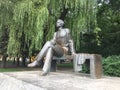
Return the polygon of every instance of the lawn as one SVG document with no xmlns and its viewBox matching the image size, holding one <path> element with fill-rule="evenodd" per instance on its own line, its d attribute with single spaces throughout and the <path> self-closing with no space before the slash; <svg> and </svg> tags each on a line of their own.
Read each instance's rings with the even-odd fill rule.
<svg viewBox="0 0 120 90">
<path fill-rule="evenodd" d="M 43 68 L 37 67 L 33 68 L 21 67 L 9 67 L 5 68 L 0 68 L 0 72 L 10 72 L 23 71 L 30 71 L 37 70 L 41 70 Z M 58 64 L 57 67 L 60 68 L 66 69 L 67 68 L 73 68 L 73 64 L 71 63 L 64 63 L 62 64 Z"/>
<path fill-rule="evenodd" d="M 0 68 L 0 72 L 10 72 L 23 71 L 31 71 L 35 70 L 39 70 L 41 69 L 37 67 L 35 68 L 30 68 L 24 67 L 26 68 L 20 67 L 16 67 L 18 68 Z"/>
</svg>

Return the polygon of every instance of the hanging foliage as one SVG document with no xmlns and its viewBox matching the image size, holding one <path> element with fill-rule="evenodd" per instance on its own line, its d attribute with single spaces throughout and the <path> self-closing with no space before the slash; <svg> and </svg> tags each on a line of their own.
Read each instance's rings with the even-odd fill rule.
<svg viewBox="0 0 120 90">
<path fill-rule="evenodd" d="M 49 28 L 49 30 L 48 37 L 51 33 L 49 32 L 54 32 L 53 25 L 56 25 L 52 22 L 55 22 L 61 15 L 61 13 L 65 10 L 63 9 L 67 9 L 67 15 L 63 17 L 65 17 L 65 21 L 67 25 L 65 26 L 70 27 L 71 33 L 74 40 L 76 50 L 78 50 L 79 52 L 80 46 L 80 32 L 90 32 L 96 30 L 95 27 L 97 26 L 96 23 L 96 12 L 97 4 L 97 0 L 90 0 L 92 1 L 88 0 L 58 0 L 56 3 L 56 0 L 50 0 L 49 8 L 50 16 L 51 18 L 52 16 L 53 20 L 50 20 L 52 24 Z"/>
<path fill-rule="evenodd" d="M 14 3 L 10 0 L 3 0 L 5 1 L 1 0 L 0 1 L 0 54 L 3 54 L 1 55 L 6 54 L 7 48 L 8 38 L 9 32 L 9 28 L 12 22 L 13 11 L 12 13 L 13 9 L 13 7 Z"/>
<path fill-rule="evenodd" d="M 13 53 L 12 51 L 15 49 L 17 51 L 14 53 L 20 53 L 22 49 L 26 49 L 26 45 L 28 47 L 30 54 L 33 52 L 31 52 L 33 48 L 36 49 L 40 49 L 42 46 L 43 40 L 42 42 L 43 36 L 43 31 L 44 25 L 48 19 L 47 20 L 48 14 L 48 9 L 45 7 L 47 3 L 40 2 L 42 1 L 40 0 L 24 0 L 26 1 L 18 2 L 15 6 L 13 19 L 14 21 L 14 25 L 15 26 L 11 27 L 10 36 L 10 38 L 8 46 L 8 53 L 12 52 Z M 21 41 L 22 36 L 23 36 L 24 33 L 24 41 Z M 15 46 L 10 42 L 13 42 L 13 44 L 17 43 L 16 44 L 16 49 Z M 22 44 L 22 48 L 21 48 L 21 44 Z M 15 41 L 14 43 L 13 40 Z"/>
<path fill-rule="evenodd" d="M 5 0 L 7 1 L 14 4 L 9 4 L 12 6 L 11 10 L 7 10 L 10 12 L 6 17 L 11 13 L 10 22 L 10 29 L 8 47 L 8 54 L 16 55 L 20 55 L 22 51 L 28 50 L 30 56 L 33 50 L 39 50 L 42 48 L 43 44 L 43 37 L 46 41 L 49 40 L 53 37 L 53 35 L 54 31 L 55 33 L 55 24 L 58 18 L 64 19 L 66 27 L 70 28 L 72 37 L 73 37 L 75 45 L 76 50 L 79 50 L 80 48 L 80 32 L 85 32 L 94 31 L 94 29 L 96 21 L 96 11 L 94 7 L 96 7 L 97 1 L 98 0 L 57 0 L 59 1 L 53 0 Z M 3 21 L 2 19 L 1 22 L 0 27 L 2 27 Z M 7 9 L 8 6 L 9 5 L 5 5 Z M 2 14 L 0 14 L 0 17 L 2 17 Z M 2 1 L 3 0 L 0 0 L 0 4 Z M 4 13 L 6 13 L 5 11 L 4 9 Z M 0 6 L 1 8 L 1 3 Z"/>
<path fill-rule="evenodd" d="M 82 32 L 84 33 L 94 31 L 96 24 L 96 11 L 95 9 L 97 2 L 96 0 L 90 0 L 92 1 L 88 0 L 74 0 L 76 1 L 72 2 L 73 3 L 71 4 L 67 6 L 71 6 L 68 8 L 73 8 L 69 10 L 68 17 L 67 16 L 68 27 L 71 27 L 71 30 L 75 45 L 77 51 L 79 51 L 80 47 L 80 33 Z M 74 5 L 71 5 L 73 4 L 74 3 Z"/>
</svg>

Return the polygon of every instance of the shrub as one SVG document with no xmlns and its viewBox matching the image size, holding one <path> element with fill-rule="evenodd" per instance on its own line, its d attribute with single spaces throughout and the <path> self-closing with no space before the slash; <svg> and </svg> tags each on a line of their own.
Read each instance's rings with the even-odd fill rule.
<svg viewBox="0 0 120 90">
<path fill-rule="evenodd" d="M 120 56 L 114 55 L 112 56 L 110 56 L 106 58 L 103 58 L 103 71 L 105 75 L 113 76 L 117 76 L 120 77 Z"/>
</svg>

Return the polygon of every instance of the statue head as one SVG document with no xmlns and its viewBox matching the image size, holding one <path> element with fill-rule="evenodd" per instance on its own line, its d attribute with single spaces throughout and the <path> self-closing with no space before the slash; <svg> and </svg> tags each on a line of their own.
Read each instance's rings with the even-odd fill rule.
<svg viewBox="0 0 120 90">
<path fill-rule="evenodd" d="M 63 27 L 64 23 L 64 21 L 60 19 L 58 19 L 56 23 L 56 26 L 59 27 Z"/>
</svg>

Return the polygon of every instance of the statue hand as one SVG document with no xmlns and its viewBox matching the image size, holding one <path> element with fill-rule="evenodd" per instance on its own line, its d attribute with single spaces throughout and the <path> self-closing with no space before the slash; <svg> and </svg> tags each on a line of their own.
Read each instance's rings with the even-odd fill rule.
<svg viewBox="0 0 120 90">
<path fill-rule="evenodd" d="M 74 51 L 72 54 L 73 58 L 76 54 Z"/>
<path fill-rule="evenodd" d="M 51 43 L 54 45 L 56 43 L 52 38 Z"/>
</svg>

